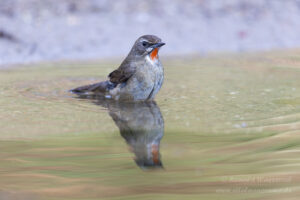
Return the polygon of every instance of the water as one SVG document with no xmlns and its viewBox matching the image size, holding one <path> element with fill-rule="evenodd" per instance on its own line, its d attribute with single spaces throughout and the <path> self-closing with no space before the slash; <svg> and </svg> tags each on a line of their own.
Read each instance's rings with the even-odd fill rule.
<svg viewBox="0 0 300 200">
<path fill-rule="evenodd" d="M 0 76 L 0 199 L 56 200 L 83 199 L 210 199 L 296 199 L 299 195 L 300 160 L 298 155 L 300 151 L 300 57 L 297 51 L 267 53 L 260 55 L 218 55 L 205 58 L 168 58 L 164 60 L 166 80 L 154 103 L 124 104 L 90 98 L 79 98 L 75 95 L 69 94 L 67 90 L 83 84 L 92 83 L 102 80 L 119 63 L 106 61 L 99 62 L 46 64 L 2 70 Z"/>
</svg>

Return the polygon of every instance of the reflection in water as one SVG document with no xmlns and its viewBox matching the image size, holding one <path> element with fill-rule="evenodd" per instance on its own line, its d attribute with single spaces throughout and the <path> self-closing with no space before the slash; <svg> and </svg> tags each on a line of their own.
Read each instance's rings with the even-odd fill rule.
<svg viewBox="0 0 300 200">
<path fill-rule="evenodd" d="M 163 167 L 160 158 L 159 149 L 160 141 L 164 133 L 164 123 L 162 115 L 158 106 L 153 102 L 147 102 L 149 103 L 127 104 L 109 104 L 109 113 L 115 123 L 120 129 L 120 133 L 132 150 L 136 156 L 135 160 L 138 166 L 142 168 L 157 167 Z"/>
<path fill-rule="evenodd" d="M 121 102 L 109 101 L 102 99 L 97 99 L 96 104 L 104 107 L 108 109 L 110 115 L 118 127 L 120 131 L 121 136 L 125 139 L 130 148 L 136 156 L 135 161 L 137 165 L 143 169 L 156 168 L 162 168 L 163 166 L 160 157 L 159 149 L 160 147 L 160 141 L 164 134 L 164 120 L 159 108 L 155 102 L 123 103 Z"/>
</svg>

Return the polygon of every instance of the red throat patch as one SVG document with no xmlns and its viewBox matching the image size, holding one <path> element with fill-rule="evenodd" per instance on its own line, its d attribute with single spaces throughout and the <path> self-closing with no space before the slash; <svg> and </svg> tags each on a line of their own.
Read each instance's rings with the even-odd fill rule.
<svg viewBox="0 0 300 200">
<path fill-rule="evenodd" d="M 151 52 L 150 57 L 152 61 L 153 59 L 153 61 L 157 59 L 158 55 L 158 48 L 156 48 Z"/>
</svg>

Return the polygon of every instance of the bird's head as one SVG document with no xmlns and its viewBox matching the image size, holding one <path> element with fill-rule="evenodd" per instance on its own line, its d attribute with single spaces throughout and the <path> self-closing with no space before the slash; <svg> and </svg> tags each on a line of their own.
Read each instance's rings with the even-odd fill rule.
<svg viewBox="0 0 300 200">
<path fill-rule="evenodd" d="M 158 37 L 153 35 L 144 35 L 137 39 L 131 51 L 131 54 L 134 54 L 134 56 L 141 57 L 150 56 L 151 59 L 154 60 L 158 58 L 158 52 L 159 48 L 166 44 L 160 41 L 162 40 Z"/>
</svg>

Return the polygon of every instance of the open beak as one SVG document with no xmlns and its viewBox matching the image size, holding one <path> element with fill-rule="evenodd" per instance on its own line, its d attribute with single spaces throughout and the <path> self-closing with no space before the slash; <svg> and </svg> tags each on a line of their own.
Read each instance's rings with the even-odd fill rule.
<svg viewBox="0 0 300 200">
<path fill-rule="evenodd" d="M 156 43 L 150 46 L 154 49 L 157 48 L 158 48 L 164 45 L 165 45 L 165 43 L 159 42 L 157 43 Z"/>
</svg>

